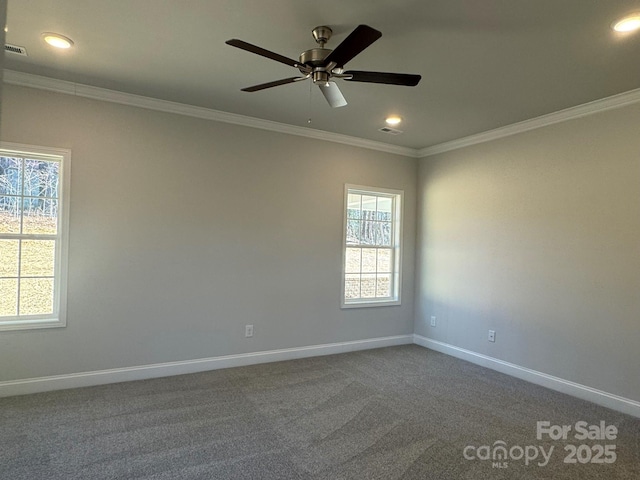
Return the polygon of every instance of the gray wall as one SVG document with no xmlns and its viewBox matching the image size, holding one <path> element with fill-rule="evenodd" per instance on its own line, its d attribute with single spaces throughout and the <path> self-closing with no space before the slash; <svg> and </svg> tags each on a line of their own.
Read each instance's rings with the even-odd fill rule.
<svg viewBox="0 0 640 480">
<path fill-rule="evenodd" d="M 640 105 L 633 105 L 423 159 L 419 164 L 418 203 L 418 275 L 416 296 L 416 333 L 443 342 L 632 399 L 640 400 L 640 177 Z M 497 331 L 495 344 L 486 341 L 489 328 Z M 437 327 L 429 326 L 429 316 L 437 315 Z"/>
<path fill-rule="evenodd" d="M 6 85 L 2 101 L 3 141 L 72 149 L 68 316 L 67 328 L 0 333 L 0 381 L 182 360 L 413 333 L 414 250 L 417 160 L 360 148 L 19 87 Z M 405 190 L 403 280 L 402 306 L 340 310 L 340 297 L 343 191 L 345 182 Z M 255 337 L 244 339 L 244 324 L 255 324 Z"/>
</svg>

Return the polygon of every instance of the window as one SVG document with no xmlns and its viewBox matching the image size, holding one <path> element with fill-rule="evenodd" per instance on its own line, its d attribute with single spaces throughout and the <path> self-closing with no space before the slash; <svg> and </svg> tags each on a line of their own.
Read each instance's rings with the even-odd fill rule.
<svg viewBox="0 0 640 480">
<path fill-rule="evenodd" d="M 346 185 L 345 190 L 345 215 L 343 261 L 342 308 L 400 304 L 401 224 L 402 191 Z"/>
<path fill-rule="evenodd" d="M 70 151 L 3 143 L 0 146 L 0 330 L 64 326 L 66 322 L 66 266 L 68 219 L 69 171 Z"/>
</svg>

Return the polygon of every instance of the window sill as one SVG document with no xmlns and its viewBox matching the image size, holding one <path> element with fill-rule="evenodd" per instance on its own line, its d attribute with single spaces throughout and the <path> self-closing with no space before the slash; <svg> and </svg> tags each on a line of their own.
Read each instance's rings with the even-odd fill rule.
<svg viewBox="0 0 640 480">
<path fill-rule="evenodd" d="M 378 307 L 391 306 L 401 306 L 401 300 L 385 300 L 377 301 L 373 301 L 363 301 L 351 302 L 347 303 L 343 302 L 341 305 L 341 309 L 362 308 Z"/>
<path fill-rule="evenodd" d="M 24 330 L 39 329 L 58 328 L 66 326 L 66 322 L 57 319 L 53 319 L 48 319 L 19 320 L 13 321 L 0 321 L 0 331 L 13 331 Z"/>
</svg>

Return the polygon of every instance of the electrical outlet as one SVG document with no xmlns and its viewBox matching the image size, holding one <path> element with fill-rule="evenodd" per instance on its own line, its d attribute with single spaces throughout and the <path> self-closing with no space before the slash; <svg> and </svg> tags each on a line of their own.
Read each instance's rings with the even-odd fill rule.
<svg viewBox="0 0 640 480">
<path fill-rule="evenodd" d="M 254 326 L 252 325 L 246 325 L 245 328 L 245 337 L 252 337 L 254 333 Z"/>
<path fill-rule="evenodd" d="M 493 342 L 495 342 L 495 330 L 489 330 L 488 333 L 488 341 Z"/>
<path fill-rule="evenodd" d="M 431 316 L 430 321 L 431 328 L 432 327 L 436 327 L 436 316 Z"/>
</svg>

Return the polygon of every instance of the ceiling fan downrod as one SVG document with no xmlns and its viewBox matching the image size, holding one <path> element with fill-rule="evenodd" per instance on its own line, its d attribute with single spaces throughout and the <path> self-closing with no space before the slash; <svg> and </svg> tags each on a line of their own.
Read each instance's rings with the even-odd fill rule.
<svg viewBox="0 0 640 480">
<path fill-rule="evenodd" d="M 341 74 L 343 69 L 338 69 L 334 61 L 326 65 L 324 61 L 332 51 L 331 49 L 323 48 L 331 37 L 333 32 L 331 28 L 327 26 L 317 26 L 312 30 L 312 34 L 315 40 L 320 46 L 320 48 L 315 48 L 304 51 L 300 55 L 299 60 L 302 65 L 299 69 L 302 73 L 310 73 L 303 67 L 312 67 L 311 76 L 313 83 L 327 86 L 331 77 L 335 74 Z"/>
</svg>

